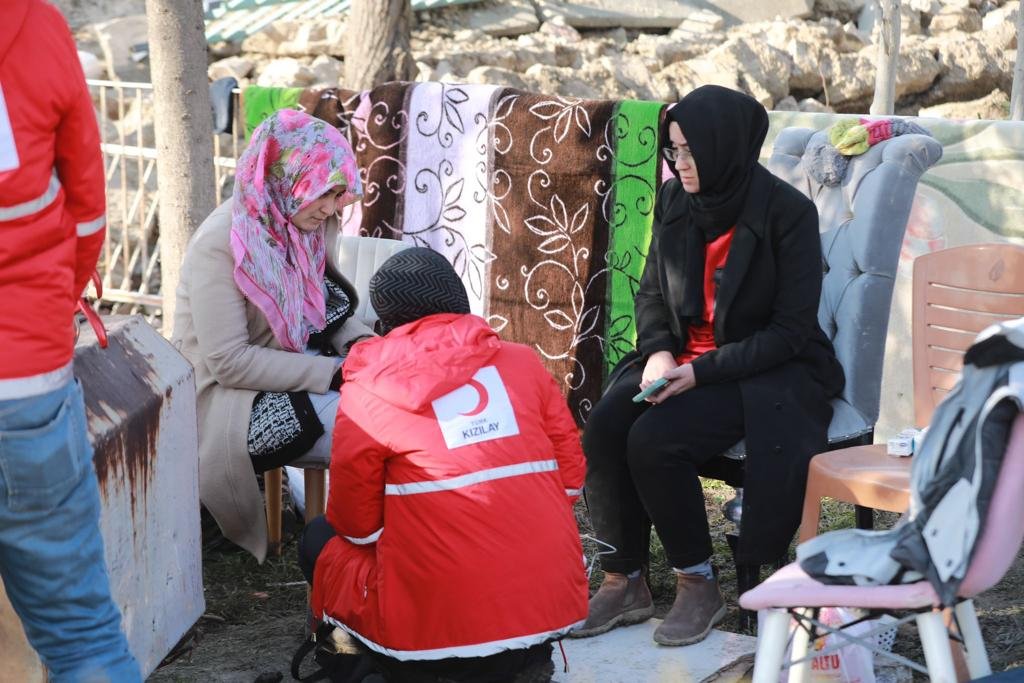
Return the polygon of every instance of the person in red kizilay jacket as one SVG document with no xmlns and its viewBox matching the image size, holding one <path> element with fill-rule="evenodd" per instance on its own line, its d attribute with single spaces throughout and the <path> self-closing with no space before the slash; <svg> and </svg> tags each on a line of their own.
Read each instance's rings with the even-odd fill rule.
<svg viewBox="0 0 1024 683">
<path fill-rule="evenodd" d="M 357 342 L 346 361 L 332 454 L 327 515 L 309 524 L 299 548 L 300 563 L 312 585 L 312 614 L 354 635 L 401 681 L 411 670 L 457 680 L 514 680 L 516 672 L 552 671 L 550 640 L 561 638 L 587 616 L 587 582 L 573 509 L 584 479 L 584 461 L 576 427 L 556 383 L 530 347 L 503 342 L 482 318 L 470 314 L 466 291 L 454 270 L 439 253 L 414 247 L 391 256 L 370 281 L 370 298 L 387 336 Z"/>
<path fill-rule="evenodd" d="M 82 390 L 73 375 L 74 309 L 95 267 L 103 243 L 105 223 L 104 172 L 96 118 L 70 30 L 58 10 L 42 0 L 3 0 L 0 4 L 0 579 L 33 647 L 41 655 L 51 681 L 140 681 L 140 672 L 121 627 L 121 616 L 111 597 L 99 522 L 100 500 L 88 434 Z M 0 636 L 0 661 L 4 659 L 6 642 Z"/>
</svg>

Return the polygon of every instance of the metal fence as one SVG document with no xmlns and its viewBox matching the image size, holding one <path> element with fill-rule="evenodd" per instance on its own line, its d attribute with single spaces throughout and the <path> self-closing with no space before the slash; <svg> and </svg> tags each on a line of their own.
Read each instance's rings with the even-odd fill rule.
<svg viewBox="0 0 1024 683">
<path fill-rule="evenodd" d="M 103 282 L 103 301 L 112 313 L 141 313 L 152 321 L 159 317 L 162 304 L 160 288 L 158 203 L 152 84 L 88 79 L 98 111 L 105 170 L 108 230 L 99 266 Z M 230 195 L 237 157 L 244 146 L 244 129 L 238 91 L 235 90 L 235 119 L 232 134 L 215 134 L 213 140 L 217 204 Z"/>
</svg>

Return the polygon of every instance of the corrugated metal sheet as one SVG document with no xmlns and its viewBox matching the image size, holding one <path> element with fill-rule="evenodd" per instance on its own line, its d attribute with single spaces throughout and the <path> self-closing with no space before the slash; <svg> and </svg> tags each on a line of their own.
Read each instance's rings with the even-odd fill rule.
<svg viewBox="0 0 1024 683">
<path fill-rule="evenodd" d="M 208 42 L 239 41 L 277 21 L 296 21 L 342 15 L 348 11 L 351 0 L 211 0 L 206 3 L 206 36 Z M 481 0 L 412 0 L 413 10 L 423 10 L 453 5 L 475 3 Z"/>
</svg>

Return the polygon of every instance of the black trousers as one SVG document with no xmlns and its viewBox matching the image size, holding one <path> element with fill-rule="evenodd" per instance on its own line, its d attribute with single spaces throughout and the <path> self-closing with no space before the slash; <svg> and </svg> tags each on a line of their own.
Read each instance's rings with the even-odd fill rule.
<svg viewBox="0 0 1024 683">
<path fill-rule="evenodd" d="M 311 520 L 304 527 L 298 542 L 298 564 L 307 582 L 312 586 L 314 569 L 317 560 L 325 545 L 337 534 L 327 521 L 325 517 L 321 515 Z"/>
<path fill-rule="evenodd" d="M 587 461 L 586 498 L 597 538 L 614 547 L 616 551 L 601 555 L 601 565 L 607 572 L 628 573 L 648 565 L 651 522 L 656 530 L 672 566 L 680 569 L 700 563 L 713 555 L 703 493 L 697 469 L 744 437 L 744 415 L 738 382 L 694 387 L 657 405 L 633 403 L 631 399 L 638 392 L 643 366 L 629 369 L 614 383 L 593 409 L 584 429 L 583 446 Z"/>
</svg>

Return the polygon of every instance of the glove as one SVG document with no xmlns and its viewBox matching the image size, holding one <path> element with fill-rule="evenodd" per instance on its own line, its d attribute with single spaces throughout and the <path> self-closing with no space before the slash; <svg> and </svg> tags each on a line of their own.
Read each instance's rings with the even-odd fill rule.
<svg viewBox="0 0 1024 683">
<path fill-rule="evenodd" d="M 332 377 L 329 387 L 330 390 L 335 391 L 340 391 L 340 387 L 344 381 L 343 376 L 343 365 L 339 365 L 337 369 Z"/>
</svg>

